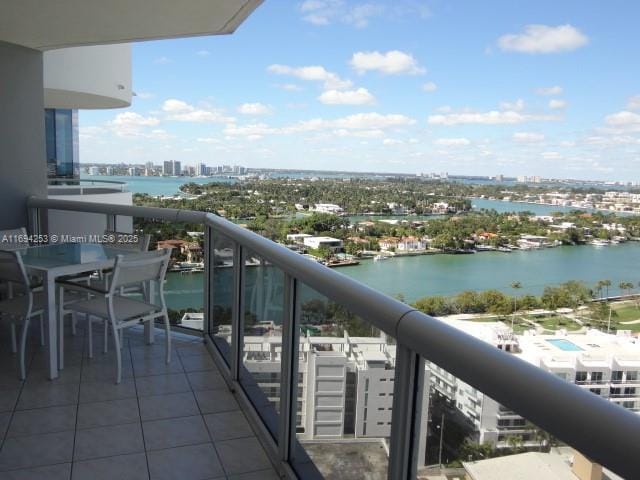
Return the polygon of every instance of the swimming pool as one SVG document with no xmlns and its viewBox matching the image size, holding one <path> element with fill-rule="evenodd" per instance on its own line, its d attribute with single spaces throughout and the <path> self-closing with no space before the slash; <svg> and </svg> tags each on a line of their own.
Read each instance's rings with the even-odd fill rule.
<svg viewBox="0 0 640 480">
<path fill-rule="evenodd" d="M 564 351 L 583 351 L 583 349 L 572 342 L 568 340 L 564 339 L 548 339 L 547 342 L 557 347 Z"/>
</svg>

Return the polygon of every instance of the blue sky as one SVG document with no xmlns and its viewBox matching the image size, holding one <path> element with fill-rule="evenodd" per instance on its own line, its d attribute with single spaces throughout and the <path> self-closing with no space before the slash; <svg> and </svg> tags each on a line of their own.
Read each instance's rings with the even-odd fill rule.
<svg viewBox="0 0 640 480">
<path fill-rule="evenodd" d="M 140 43 L 133 45 L 133 105 L 128 109 L 80 112 L 80 161 L 141 163 L 177 159 L 186 164 L 239 164 L 254 167 L 400 172 L 442 172 L 473 175 L 538 175 L 546 177 L 640 181 L 640 37 L 637 31 L 640 3 L 619 1 L 538 1 L 534 2 L 417 0 L 323 0 L 289 1 L 266 0 L 233 35 Z"/>
</svg>

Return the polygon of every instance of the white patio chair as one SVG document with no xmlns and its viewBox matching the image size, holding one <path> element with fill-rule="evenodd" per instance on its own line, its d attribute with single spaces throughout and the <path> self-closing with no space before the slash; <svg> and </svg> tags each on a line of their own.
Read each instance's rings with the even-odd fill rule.
<svg viewBox="0 0 640 480">
<path fill-rule="evenodd" d="M 26 227 L 20 227 L 13 229 L 0 230 L 0 250 L 7 250 L 12 251 L 29 247 Z M 0 281 L 0 298 L 12 298 L 14 285 L 10 282 L 6 281 Z M 34 289 L 42 286 L 42 278 L 38 275 L 29 274 L 29 280 Z M 17 349 L 15 334 L 15 325 L 12 324 L 11 336 L 12 342 L 12 353 L 16 353 Z M 41 316 L 41 332 L 40 342 L 43 347 L 45 343 L 43 320 Z"/>
<path fill-rule="evenodd" d="M 108 321 L 112 329 L 115 346 L 117 361 L 116 383 L 120 383 L 122 375 L 121 342 L 120 332 L 125 328 L 147 322 L 154 322 L 156 318 L 164 318 L 166 333 L 166 364 L 170 363 L 171 359 L 170 352 L 170 327 L 164 295 L 164 280 L 169 262 L 170 252 L 169 248 L 155 251 L 128 256 L 117 255 L 111 279 L 108 289 L 103 293 L 95 291 L 95 296 L 88 300 L 76 302 L 66 307 L 70 310 L 85 314 L 88 321 L 89 342 L 92 343 L 92 316 Z M 120 288 L 142 283 L 149 284 L 145 298 L 141 300 L 120 295 Z M 154 304 L 150 294 L 152 282 L 156 286 L 160 302 Z M 153 323 L 149 326 L 153 328 Z"/>
<path fill-rule="evenodd" d="M 103 271 L 90 274 L 85 273 L 73 276 L 63 277 L 56 282 L 60 290 L 58 294 L 61 306 L 65 306 L 76 301 L 84 300 L 83 295 L 88 299 L 95 293 L 103 294 L 107 291 L 112 269 L 108 269 Z M 104 239 L 113 238 L 113 241 L 103 243 L 103 245 L 125 250 L 129 250 L 137 252 L 147 252 L 150 243 L 151 235 L 147 234 L 135 235 L 137 242 L 120 242 L 119 239 L 130 238 L 132 234 L 116 231 L 104 230 Z M 140 285 L 134 285 L 127 288 L 122 288 L 120 293 L 140 293 L 144 295 L 144 284 Z M 59 314 L 62 328 L 65 316 L 73 312 L 67 308 L 60 308 Z M 71 321 L 72 335 L 76 335 L 76 318 L 72 314 Z M 105 321 L 105 342 L 104 351 L 106 354 L 107 344 L 107 325 Z M 92 358 L 92 348 L 90 344 L 90 358 Z"/>
<path fill-rule="evenodd" d="M 45 300 L 43 293 L 34 291 L 37 286 L 32 285 L 23 263 L 20 253 L 16 251 L 6 251 L 0 250 L 0 281 L 8 282 L 14 286 L 12 297 L 0 301 L 0 312 L 2 320 L 9 319 L 11 327 L 12 345 L 14 352 L 16 348 L 16 322 L 22 322 L 19 353 L 20 359 L 20 377 L 23 381 L 26 377 L 25 355 L 26 343 L 30 319 L 35 316 L 40 316 L 40 327 L 43 331 L 43 318 Z M 41 330 L 41 339 L 44 334 Z"/>
</svg>

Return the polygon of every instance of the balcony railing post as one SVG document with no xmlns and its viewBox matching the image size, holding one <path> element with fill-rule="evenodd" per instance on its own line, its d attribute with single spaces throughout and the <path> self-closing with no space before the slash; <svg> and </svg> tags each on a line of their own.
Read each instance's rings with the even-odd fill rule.
<svg viewBox="0 0 640 480">
<path fill-rule="evenodd" d="M 278 444 L 280 456 L 280 460 L 284 463 L 289 463 L 295 443 L 297 416 L 297 388 L 299 344 L 299 312 L 297 298 L 298 282 L 291 276 L 285 273 L 284 280 L 284 299 L 282 345 L 281 363 L 280 398 L 280 419 Z"/>
<path fill-rule="evenodd" d="M 244 299 L 245 253 L 244 248 L 238 243 L 234 244 L 233 267 L 233 293 L 232 316 L 231 354 L 230 371 L 232 381 L 239 381 L 240 371 L 240 367 L 242 363 L 243 341 Z"/>
<path fill-rule="evenodd" d="M 117 231 L 117 224 L 116 215 L 111 214 L 107 214 L 106 217 L 107 230 L 112 231 Z"/>
<path fill-rule="evenodd" d="M 214 273 L 214 261 L 215 257 L 213 247 L 213 230 L 210 226 L 205 226 L 204 231 L 204 266 L 203 317 L 203 333 L 205 336 L 211 333 L 210 325 L 213 319 L 213 311 L 214 301 L 213 297 Z"/>
<path fill-rule="evenodd" d="M 424 443 L 420 441 L 420 435 L 426 435 L 426 432 L 421 432 L 424 382 L 425 368 L 424 359 L 419 355 L 405 346 L 399 345 L 397 347 L 391 432 L 389 452 L 389 463 L 388 476 L 389 480 L 416 479 L 420 446 Z"/>
<path fill-rule="evenodd" d="M 28 232 L 34 235 L 39 235 L 42 233 L 41 216 L 41 209 L 37 207 L 28 207 Z"/>
</svg>

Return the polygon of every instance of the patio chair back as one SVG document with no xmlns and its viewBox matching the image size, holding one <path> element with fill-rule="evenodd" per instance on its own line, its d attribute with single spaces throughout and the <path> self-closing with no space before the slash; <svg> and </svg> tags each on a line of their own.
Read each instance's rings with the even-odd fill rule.
<svg viewBox="0 0 640 480">
<path fill-rule="evenodd" d="M 108 230 L 105 230 L 104 234 L 106 237 L 113 236 L 116 240 L 112 243 L 108 243 L 107 245 L 118 249 L 139 251 L 144 252 L 148 251 L 151 237 L 149 234 L 133 234 Z M 136 237 L 137 241 L 133 242 L 117 241 L 120 239 L 131 239 Z"/>
<path fill-rule="evenodd" d="M 30 290 L 29 280 L 19 252 L 17 251 L 8 251 L 0 250 L 0 281 L 10 282 L 19 285 L 24 286 L 26 290 Z"/>
<path fill-rule="evenodd" d="M 153 281 L 157 283 L 161 293 L 163 289 L 163 285 L 169 261 L 171 249 L 161 249 L 155 251 L 126 256 L 118 255 L 114 266 L 113 275 L 109 290 L 110 295 L 116 292 L 122 287 L 144 283 Z"/>
</svg>

